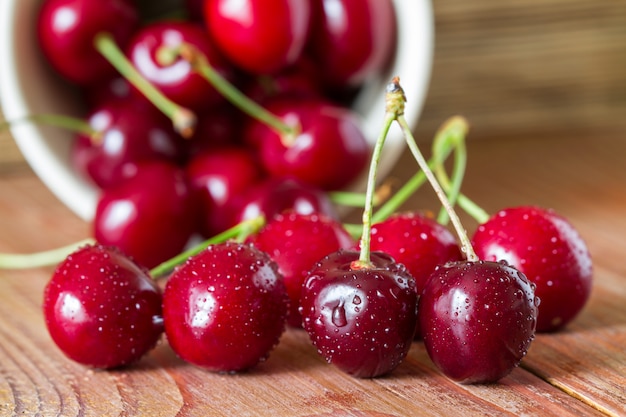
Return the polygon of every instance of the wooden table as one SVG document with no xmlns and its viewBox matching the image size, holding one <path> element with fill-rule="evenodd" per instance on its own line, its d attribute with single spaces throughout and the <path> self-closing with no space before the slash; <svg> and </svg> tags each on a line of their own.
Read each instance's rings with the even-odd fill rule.
<svg viewBox="0 0 626 417">
<path fill-rule="evenodd" d="M 534 204 L 553 208 L 568 218 L 586 239 L 593 257 L 595 272 L 592 297 L 580 316 L 562 333 L 538 335 L 522 365 L 496 385 L 462 386 L 447 379 L 434 368 L 421 342 L 414 343 L 405 362 L 390 376 L 376 379 L 353 379 L 325 363 L 317 354 L 303 331 L 288 330 L 268 360 L 250 372 L 236 375 L 213 374 L 185 364 L 174 355 L 165 341 L 134 367 L 113 371 L 93 371 L 69 361 L 54 345 L 46 332 L 41 311 L 42 291 L 52 268 L 0 272 L 0 415 L 75 416 L 305 416 L 527 415 L 548 416 L 626 415 L 626 203 L 626 131 L 573 137 L 569 135 L 542 137 L 496 138 L 473 138 L 470 133 L 468 174 L 462 190 L 490 212 L 511 205 Z M 58 202 L 29 169 L 0 171 L 0 252 L 32 252 L 68 244 L 89 236 L 89 227 Z M 420 189 L 405 208 L 438 208 L 430 188 Z M 417 168 L 408 152 L 393 174 L 401 179 L 406 178 Z M 477 225 L 462 217 L 470 231 Z"/>
</svg>

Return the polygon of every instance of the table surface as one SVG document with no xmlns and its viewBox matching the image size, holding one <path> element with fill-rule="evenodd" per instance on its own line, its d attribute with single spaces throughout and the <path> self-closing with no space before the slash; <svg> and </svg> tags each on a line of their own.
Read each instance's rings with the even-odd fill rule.
<svg viewBox="0 0 626 417">
<path fill-rule="evenodd" d="M 495 138 L 470 138 L 468 170 L 463 191 L 490 212 L 509 206 L 532 204 L 553 208 L 571 221 L 588 243 L 594 262 L 594 282 L 592 295 L 585 309 L 566 329 L 555 334 L 538 334 L 521 366 L 495 385 L 463 386 L 450 381 L 434 368 L 421 342 L 414 342 L 407 358 L 390 376 L 374 379 L 355 379 L 324 363 L 301 330 L 288 330 L 268 360 L 250 372 L 232 375 L 215 374 L 187 365 L 175 356 L 165 341 L 133 367 L 112 371 L 92 371 L 65 358 L 48 337 L 41 312 L 42 290 L 51 273 L 51 267 L 16 271 L 0 271 L 0 415 L 112 416 L 117 415 L 162 416 L 184 415 L 285 416 L 541 415 L 548 416 L 626 415 L 626 264 L 623 260 L 626 247 L 626 132 L 616 132 L 574 137 L 570 135 L 543 137 Z M 0 171 L 0 252 L 27 253 L 65 245 L 89 236 L 89 225 L 75 216 L 50 193 L 28 168 Z M 405 209 L 438 209 L 431 190 L 423 187 L 407 202 Z M 403 181 L 417 169 L 414 160 L 406 153 L 392 175 Z M 469 232 L 477 226 L 462 215 Z"/>
</svg>

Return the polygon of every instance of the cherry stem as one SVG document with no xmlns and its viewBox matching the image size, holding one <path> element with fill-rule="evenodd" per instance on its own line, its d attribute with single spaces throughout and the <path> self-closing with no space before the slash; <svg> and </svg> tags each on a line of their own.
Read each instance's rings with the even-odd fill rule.
<svg viewBox="0 0 626 417">
<path fill-rule="evenodd" d="M 93 239 L 85 239 L 78 242 L 58 248 L 40 252 L 27 254 L 20 254 L 0 253 L 0 269 L 24 269 L 42 267 L 57 264 L 67 257 L 70 254 L 82 246 L 95 243 Z"/>
<path fill-rule="evenodd" d="M 67 129 L 73 132 L 89 136 L 94 143 L 98 143 L 101 139 L 101 132 L 94 129 L 92 127 L 89 123 L 81 119 L 69 116 L 53 114 L 38 114 L 34 115 L 30 115 L 8 121 L 0 122 L 0 131 L 20 123 L 27 123 L 31 122 L 53 126 Z"/>
<path fill-rule="evenodd" d="M 457 116 L 446 123 L 438 133 L 433 144 L 433 153 L 436 164 L 434 170 L 436 176 L 443 189 L 446 191 L 451 202 L 453 201 L 452 193 L 456 192 L 456 199 L 459 206 L 480 224 L 486 222 L 490 217 L 488 213 L 465 195 L 460 192 L 460 184 L 463 178 L 467 157 L 465 142 L 465 138 L 468 128 L 467 121 L 460 116 Z M 452 182 L 449 178 L 442 161 L 447 157 L 451 149 L 451 144 L 455 151 L 455 166 L 453 167 Z M 443 224 L 447 222 L 447 216 L 443 217 L 440 212 L 439 221 Z M 446 128 L 451 128 L 453 132 L 446 132 Z"/>
<path fill-rule="evenodd" d="M 400 101 L 392 97 L 399 92 L 392 83 L 387 86 L 385 116 L 382 128 L 374 146 L 368 175 L 365 205 L 362 217 L 363 228 L 360 243 L 360 253 L 358 261 L 353 262 L 351 266 L 355 269 L 369 268 L 373 266 L 370 259 L 371 245 L 371 231 L 374 201 L 374 197 L 376 186 L 378 167 L 383 147 L 390 128 L 396 117 L 397 112 L 396 103 Z"/>
<path fill-rule="evenodd" d="M 461 242 L 461 249 L 465 254 L 468 261 L 478 261 L 478 258 L 472 246 L 466 231 L 463 227 L 459 218 L 441 186 L 437 180 L 421 152 L 404 116 L 404 106 L 406 99 L 403 92 L 400 94 L 396 94 L 397 102 L 397 110 L 395 119 L 401 128 L 408 146 L 413 155 L 432 187 L 443 206 L 446 210 Z M 398 76 L 391 82 L 397 90 L 402 91 L 402 87 L 400 86 Z"/>
<path fill-rule="evenodd" d="M 149 100 L 172 121 L 174 128 L 179 134 L 185 138 L 189 138 L 193 135 L 197 121 L 196 115 L 190 110 L 177 104 L 165 96 L 138 72 L 117 45 L 112 36 L 108 33 L 103 32 L 96 35 L 94 42 L 95 48 L 134 86 Z"/>
<path fill-rule="evenodd" d="M 162 263 L 150 270 L 150 275 L 155 279 L 165 276 L 177 266 L 185 262 L 188 258 L 197 254 L 211 245 L 221 243 L 230 239 L 234 239 L 241 242 L 250 235 L 257 232 L 266 222 L 264 216 L 259 216 L 254 218 L 242 221 L 229 229 L 206 240 Z"/>
<path fill-rule="evenodd" d="M 448 119 L 440 128 L 437 132 L 433 144 L 433 155 L 434 165 L 433 170 L 442 188 L 446 191 L 447 197 L 451 205 L 455 205 L 459 197 L 467 162 L 467 154 L 464 140 L 469 129 L 469 126 L 466 119 L 461 116 L 455 116 Z M 454 149 L 454 160 L 452 182 L 449 180 L 445 170 L 444 161 L 449 154 L 450 149 Z M 437 220 L 441 224 L 447 224 L 450 219 L 445 207 L 441 207 Z"/>
<path fill-rule="evenodd" d="M 357 207 L 361 208 L 364 207 L 366 199 L 366 194 L 357 192 L 341 191 L 331 191 L 327 194 L 333 203 L 350 207 Z M 387 181 L 379 186 L 374 192 L 373 201 L 373 206 L 379 206 L 389 198 L 392 192 L 392 186 L 389 181 Z"/>
<path fill-rule="evenodd" d="M 192 45 L 184 43 L 179 47 L 174 49 L 168 48 L 171 51 L 160 51 L 158 56 L 164 65 L 179 56 L 188 61 L 194 70 L 202 76 L 225 98 L 243 112 L 271 128 L 282 137 L 283 142 L 288 146 L 299 133 L 301 127 L 291 125 L 285 122 L 280 118 L 249 98 L 237 88 L 216 70 L 211 65 L 205 55 Z"/>
</svg>

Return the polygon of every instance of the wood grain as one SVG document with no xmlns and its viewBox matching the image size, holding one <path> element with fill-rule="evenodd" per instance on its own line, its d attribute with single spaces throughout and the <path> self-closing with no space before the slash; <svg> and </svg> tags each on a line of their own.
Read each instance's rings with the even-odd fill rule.
<svg viewBox="0 0 626 417">
<path fill-rule="evenodd" d="M 116 371 L 93 371 L 65 359 L 48 337 L 40 310 L 43 287 L 50 274 L 49 268 L 20 271 L 0 271 L 0 415 L 127 416 L 423 416 L 457 415 L 478 416 L 563 416 L 626 415 L 625 386 L 626 296 L 623 236 L 626 232 L 626 170 L 622 169 L 626 146 L 626 136 L 532 137 L 516 140 L 474 138 L 470 132 L 468 172 L 463 191 L 490 212 L 507 205 L 536 204 L 554 208 L 571 220 L 585 238 L 594 258 L 594 291 L 584 311 L 565 331 L 537 337 L 522 365 L 496 385 L 467 386 L 456 384 L 440 374 L 429 359 L 421 342 L 415 342 L 403 364 L 391 376 L 370 380 L 353 379 L 322 361 L 301 330 L 288 330 L 268 360 L 250 372 L 232 375 L 213 374 L 184 363 L 173 354 L 165 340 L 136 366 Z M 89 227 L 60 204 L 30 171 L 17 175 L 0 175 L 0 252 L 25 252 L 47 249 L 79 240 L 89 234 Z M 404 208 L 432 210 L 437 207 L 431 190 L 425 188 L 418 191 Z M 393 174 L 400 180 L 410 177 L 417 165 L 407 153 Z M 476 226 L 463 216 L 470 231 Z"/>
</svg>

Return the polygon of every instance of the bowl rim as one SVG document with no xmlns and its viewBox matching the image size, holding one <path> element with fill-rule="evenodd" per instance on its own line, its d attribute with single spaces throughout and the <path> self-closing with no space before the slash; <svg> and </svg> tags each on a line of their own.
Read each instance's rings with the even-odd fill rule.
<svg viewBox="0 0 626 417">
<path fill-rule="evenodd" d="M 388 72 L 389 80 L 380 79 L 367 84 L 359 94 L 353 107 L 361 116 L 364 131 L 369 142 L 374 143 L 382 126 L 385 105 L 384 88 L 393 76 L 398 76 L 408 97 L 405 116 L 410 126 L 415 126 L 421 114 L 430 82 L 434 48 L 434 18 L 431 0 L 392 0 L 396 8 L 402 12 L 396 13 L 398 32 L 396 54 Z M 91 221 L 94 216 L 100 190 L 75 173 L 69 162 L 69 156 L 58 149 L 58 140 L 68 140 L 69 132 L 58 132 L 50 136 L 50 128 L 29 123 L 17 123 L 10 127 L 11 134 L 20 151 L 31 168 L 48 189 L 66 206 L 83 220 Z M 0 105 L 6 120 L 17 120 L 33 114 L 33 103 L 39 102 L 32 92 L 26 94 L 21 87 L 27 84 L 29 71 L 24 68 L 26 64 L 17 44 L 28 40 L 33 41 L 37 38 L 31 32 L 25 41 L 18 28 L 24 28 L 24 18 L 33 21 L 39 2 L 35 0 L 5 0 L 0 3 L 0 62 L 5 64 L 0 67 Z M 401 130 L 392 128 L 388 134 L 379 167 L 378 179 L 385 177 L 395 165 L 406 146 Z M 366 181 L 365 174 L 350 188 L 363 191 Z"/>
</svg>

